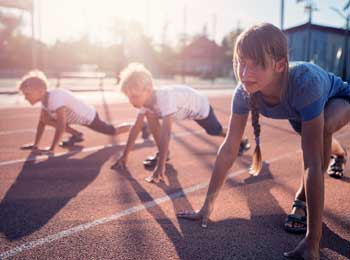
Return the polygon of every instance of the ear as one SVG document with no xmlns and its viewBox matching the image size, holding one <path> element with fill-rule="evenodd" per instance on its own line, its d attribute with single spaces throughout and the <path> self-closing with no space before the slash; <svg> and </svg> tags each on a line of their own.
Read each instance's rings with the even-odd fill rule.
<svg viewBox="0 0 350 260">
<path fill-rule="evenodd" d="M 281 73 L 282 72 L 286 69 L 287 63 L 285 58 L 281 58 L 280 60 L 276 61 L 275 66 L 275 72 Z"/>
</svg>

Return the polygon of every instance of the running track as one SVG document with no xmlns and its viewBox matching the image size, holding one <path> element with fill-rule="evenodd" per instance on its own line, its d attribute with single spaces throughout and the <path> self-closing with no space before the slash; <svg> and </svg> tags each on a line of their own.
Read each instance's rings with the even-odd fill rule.
<svg viewBox="0 0 350 260">
<path fill-rule="evenodd" d="M 112 138 L 95 133 L 85 127 L 79 127 L 84 133 L 87 140 L 70 150 L 61 149 L 55 157 L 34 157 L 27 151 L 20 151 L 18 146 L 32 141 L 38 116 L 38 108 L 0 108 L 0 259 L 218 259 L 284 259 L 281 253 L 294 247 L 303 236 L 287 234 L 283 229 L 283 221 L 290 208 L 301 175 L 301 162 L 300 139 L 285 121 L 274 121 L 262 118 L 262 144 L 264 163 L 263 172 L 257 177 L 252 177 L 246 172 L 250 164 L 252 151 L 239 158 L 230 171 L 230 176 L 220 194 L 209 226 L 205 230 L 197 223 L 176 219 L 175 212 L 182 210 L 199 209 L 204 200 L 216 153 L 223 139 L 208 136 L 192 121 L 175 122 L 171 145 L 171 160 L 167 166 L 166 183 L 157 185 L 147 183 L 143 180 L 151 173 L 143 169 L 142 160 L 156 150 L 153 142 L 139 140 L 130 158 L 127 171 L 114 171 L 109 167 L 122 151 L 127 136 Z M 336 180 L 326 176 L 326 198 L 323 227 L 322 254 L 323 259 L 350 259 L 350 189 L 349 166 L 347 165 L 346 178 Z M 127 103 L 96 105 L 102 117 L 112 122 L 133 121 L 137 112 Z M 230 96 L 224 95 L 210 99 L 218 118 L 227 126 L 230 108 Z M 346 147 L 350 149 L 350 126 L 336 134 Z M 49 145 L 53 131 L 46 131 L 42 145 Z M 252 140 L 252 131 L 249 125 L 245 134 Z"/>
</svg>

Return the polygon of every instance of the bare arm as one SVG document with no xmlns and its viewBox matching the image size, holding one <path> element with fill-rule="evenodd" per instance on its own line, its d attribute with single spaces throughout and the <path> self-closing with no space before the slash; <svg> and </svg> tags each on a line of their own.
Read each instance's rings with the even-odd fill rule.
<svg viewBox="0 0 350 260">
<path fill-rule="evenodd" d="M 218 153 L 215 163 L 214 168 L 210 182 L 205 202 L 209 207 L 212 207 L 218 195 L 220 190 L 224 183 L 229 170 L 232 166 L 237 156 L 240 144 L 244 131 L 247 121 L 248 115 L 242 115 L 232 114 L 230 120 L 229 130 L 223 143 L 220 147 Z"/>
<path fill-rule="evenodd" d="M 170 115 L 163 118 L 162 123 L 160 137 L 159 157 L 159 162 L 158 160 L 157 168 L 162 169 L 164 169 L 168 152 L 170 139 L 171 134 L 172 120 L 172 115 Z"/>
<path fill-rule="evenodd" d="M 162 121 L 162 124 L 160 132 L 159 149 L 159 159 L 157 163 L 157 166 L 154 171 L 152 175 L 146 178 L 147 183 L 148 182 L 154 182 L 163 181 L 163 177 L 165 172 L 165 168 L 166 160 L 168 153 L 170 139 L 172 123 L 172 115 L 167 115 L 169 116 L 164 117 Z"/>
<path fill-rule="evenodd" d="M 128 123 L 124 123 L 122 124 L 121 124 L 115 127 L 116 131 L 116 133 L 117 135 L 125 133 L 129 131 L 130 131 L 130 130 L 133 126 L 132 124 Z"/>
<path fill-rule="evenodd" d="M 53 152 L 56 148 L 58 144 L 61 139 L 66 127 L 66 117 L 65 106 L 61 107 L 56 110 L 57 118 L 57 122 L 56 122 L 54 138 L 52 142 L 51 146 L 49 150 Z"/>
<path fill-rule="evenodd" d="M 34 143 L 30 144 L 26 144 L 22 146 L 21 145 L 21 149 L 27 150 L 28 149 L 37 149 L 43 134 L 43 133 L 45 129 L 46 123 L 45 117 L 46 119 L 46 114 L 44 113 L 48 113 L 45 110 L 41 109 L 40 117 L 37 125 L 36 132 L 35 136 Z"/>
<path fill-rule="evenodd" d="M 302 123 L 302 145 L 304 164 L 304 182 L 308 215 L 307 216 L 307 222 L 308 232 L 306 237 L 310 240 L 309 242 L 318 244 L 321 237 L 322 215 L 324 204 L 324 179 L 322 167 L 323 163 L 326 158 L 324 158 L 324 115 L 323 113 L 314 119 Z"/>
<path fill-rule="evenodd" d="M 202 219 L 202 226 L 206 228 L 208 219 L 213 209 L 215 201 L 223 185 L 227 175 L 230 168 L 233 164 L 237 156 L 241 139 L 242 138 L 247 121 L 248 115 L 240 115 L 232 113 L 230 119 L 229 130 L 223 143 L 220 147 L 218 153 L 215 163 L 209 186 L 204 204 L 201 210 L 197 213 L 182 213 L 176 214 L 180 217 L 191 219 Z"/>
<path fill-rule="evenodd" d="M 41 139 L 44 131 L 45 129 L 46 124 L 44 119 L 43 119 L 45 115 L 43 114 L 48 113 L 42 109 L 41 112 L 39 120 L 37 127 L 36 134 L 33 146 L 36 148 L 38 146 Z"/>
<path fill-rule="evenodd" d="M 127 142 L 123 155 L 125 157 L 127 157 L 131 150 L 133 145 L 134 145 L 136 139 L 142 128 L 145 114 L 138 114 L 138 115 L 134 124 L 131 128 L 127 141 Z"/>
</svg>

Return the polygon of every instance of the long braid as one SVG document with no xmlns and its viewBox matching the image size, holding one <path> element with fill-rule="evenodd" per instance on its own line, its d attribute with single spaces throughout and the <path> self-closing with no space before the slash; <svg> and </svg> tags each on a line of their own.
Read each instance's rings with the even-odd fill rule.
<svg viewBox="0 0 350 260">
<path fill-rule="evenodd" d="M 253 158 L 249 173 L 255 176 L 259 174 L 262 167 L 262 158 L 260 146 L 260 133 L 259 114 L 259 110 L 257 102 L 257 98 L 256 94 L 251 94 L 250 97 L 251 116 L 252 124 L 254 131 L 255 140 L 256 144 L 256 147 L 254 151 Z"/>
</svg>

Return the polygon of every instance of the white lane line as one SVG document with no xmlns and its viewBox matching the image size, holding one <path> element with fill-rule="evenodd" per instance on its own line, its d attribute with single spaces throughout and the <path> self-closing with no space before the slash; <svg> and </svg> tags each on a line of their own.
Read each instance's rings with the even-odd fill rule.
<svg viewBox="0 0 350 260">
<path fill-rule="evenodd" d="M 3 135 L 20 134 L 18 133 L 34 132 L 34 133 L 36 132 L 36 128 L 29 128 L 25 129 L 13 130 L 4 131 L 0 131 L 0 136 Z M 110 123 L 113 125 L 117 125 L 126 122 L 131 122 L 135 119 L 128 119 L 130 120 L 120 121 L 114 121 Z M 50 127 L 45 130 L 51 131 L 55 129 L 52 127 Z"/>
<path fill-rule="evenodd" d="M 4 131 L 0 132 L 0 135 L 7 135 L 16 134 L 28 132 L 36 132 L 36 129 L 20 129 L 20 130 Z"/>
<path fill-rule="evenodd" d="M 58 157 L 64 155 L 72 155 L 78 153 L 83 153 L 90 152 L 106 148 L 124 146 L 127 144 L 124 141 L 123 143 L 117 144 L 111 144 L 96 146 L 85 148 L 81 150 L 65 152 L 57 153 L 53 155 L 47 155 L 31 156 L 27 158 L 23 158 L 19 159 L 4 161 L 0 161 L 0 166 L 10 165 L 13 164 L 26 162 L 30 162 L 37 161 L 37 162 L 45 160 L 49 158 L 53 158 Z M 181 137 L 191 135 L 196 135 L 201 133 L 205 131 L 203 130 L 197 130 L 195 131 L 184 131 L 174 134 L 172 134 L 172 137 Z M 135 142 L 138 144 L 143 143 L 143 139 L 140 139 Z"/>
<path fill-rule="evenodd" d="M 148 209 L 169 201 L 206 188 L 209 184 L 209 181 L 204 183 L 198 184 L 187 188 L 182 191 L 180 191 L 167 195 L 137 206 L 132 207 L 122 211 L 106 217 L 102 218 L 70 228 L 54 234 L 35 240 L 28 242 L 11 249 L 0 254 L 0 259 L 5 259 L 16 255 L 27 250 L 30 250 L 34 248 L 45 244 L 50 243 L 59 239 L 67 237 L 77 233 L 82 232 L 91 228 L 114 221 L 122 217 L 127 216 L 145 209 Z M 297 153 L 301 152 L 301 149 L 296 150 L 296 151 L 284 154 L 274 158 L 266 161 L 268 163 L 272 163 L 287 157 L 293 156 Z M 236 171 L 229 174 L 227 178 L 232 178 L 248 172 L 248 169 L 241 169 Z"/>
</svg>

